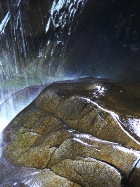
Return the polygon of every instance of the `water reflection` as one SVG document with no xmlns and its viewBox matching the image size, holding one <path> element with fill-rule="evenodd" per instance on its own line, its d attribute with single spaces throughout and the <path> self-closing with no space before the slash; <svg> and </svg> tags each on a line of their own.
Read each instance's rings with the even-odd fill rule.
<svg viewBox="0 0 140 187">
<path fill-rule="evenodd" d="M 126 126 L 131 132 L 135 134 L 139 137 L 140 137 L 140 119 L 133 118 L 129 118 L 128 116 L 128 118 L 124 120 L 123 118 L 123 122 L 124 126 Z"/>
<path fill-rule="evenodd" d="M 126 130 L 123 128 L 122 123 L 118 114 L 105 108 L 104 108 L 97 103 L 93 101 L 92 100 L 92 99 L 84 97 L 81 98 L 87 101 L 87 103 L 91 103 L 96 106 L 103 111 L 110 114 L 117 123 L 120 128 L 120 130 L 121 128 L 123 132 L 126 132 L 124 133 L 133 140 L 139 144 L 140 144 L 138 140 L 137 142 L 137 139 L 130 134 L 130 132 L 128 132 L 128 131 L 130 127 L 130 131 L 133 131 L 137 136 L 140 132 L 140 119 L 134 119 L 134 118 L 132 119 L 128 118 L 128 122 L 126 119 L 127 122 L 123 125 L 127 125 L 125 126 L 129 128 Z M 130 121 L 130 125 L 129 123 Z"/>
<path fill-rule="evenodd" d="M 105 87 L 101 86 L 97 86 L 96 85 L 95 90 L 93 93 L 93 97 L 98 98 L 100 96 L 104 96 L 105 92 L 107 89 Z"/>
</svg>

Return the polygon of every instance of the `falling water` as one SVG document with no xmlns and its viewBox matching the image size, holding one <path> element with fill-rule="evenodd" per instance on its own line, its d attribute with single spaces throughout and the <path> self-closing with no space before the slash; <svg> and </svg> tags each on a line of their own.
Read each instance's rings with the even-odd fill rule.
<svg viewBox="0 0 140 187">
<path fill-rule="evenodd" d="M 6 26 L 10 18 L 10 13 L 8 12 L 5 17 L 2 21 L 0 25 L 0 35 L 4 34 Z"/>
<path fill-rule="evenodd" d="M 78 21 L 78 17 L 82 12 L 86 4 L 87 0 L 76 0 L 72 1 L 68 0 L 54 0 L 48 11 L 48 16 L 45 23 L 42 21 L 42 26 L 44 23 L 44 28 L 43 35 L 45 35 L 45 40 L 43 37 L 43 45 L 41 38 L 39 44 L 37 41 L 37 48 L 35 47 L 36 43 L 36 38 L 31 31 L 28 34 L 28 24 L 30 27 L 30 23 L 26 24 L 26 20 L 21 9 L 25 7 L 26 12 L 35 11 L 30 8 L 31 5 L 29 0 L 23 2 L 20 0 L 10 4 L 10 0 L 7 6 L 8 7 L 6 15 L 2 18 L 0 26 L 0 38 L 2 42 L 0 56 L 0 124 L 0 133 L 8 123 L 23 109 L 38 95 L 43 88 L 43 86 L 38 86 L 58 80 L 71 79 L 75 78 L 78 75 L 72 75 L 69 77 L 64 71 L 64 59 L 67 43 L 73 31 L 77 27 Z M 42 15 L 41 9 L 39 10 L 41 17 Z M 42 16 L 40 22 L 44 19 Z M 39 85 L 35 87 L 34 85 Z M 40 6 L 37 7 L 40 9 Z"/>
</svg>

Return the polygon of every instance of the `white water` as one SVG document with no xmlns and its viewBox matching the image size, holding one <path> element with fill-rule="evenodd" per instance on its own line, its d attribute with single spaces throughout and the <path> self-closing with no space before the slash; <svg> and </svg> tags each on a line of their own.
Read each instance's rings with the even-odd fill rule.
<svg viewBox="0 0 140 187">
<path fill-rule="evenodd" d="M 8 117 L 3 118 L 5 117 L 3 115 L 0 119 L 0 134 L 6 126 L 7 126 L 10 120 L 6 119 Z"/>
<path fill-rule="evenodd" d="M 3 102 L 1 99 L 0 102 L 0 134 L 3 130 L 17 114 L 21 111 L 33 101 L 40 93 L 44 87 L 46 85 L 42 86 L 44 85 L 40 86 L 35 90 L 32 91 L 28 90 L 30 87 L 23 86 L 25 87 L 25 88 L 18 91 L 13 94 L 12 95 L 13 96 L 8 96 L 8 98 L 4 99 L 3 97 Z M 77 78 L 77 75 L 76 75 L 69 77 L 65 77 L 60 74 L 59 76 L 55 78 L 56 77 L 47 77 L 46 83 L 49 84 L 53 82 L 60 81 L 68 80 L 72 80 Z M 1 95 L 3 94 L 1 93 L 0 93 Z M 28 85 L 29 86 L 29 82 Z M 10 95 L 12 94 L 8 94 Z"/>
<path fill-rule="evenodd" d="M 66 25 L 69 25 L 67 34 L 70 35 L 70 34 L 72 30 L 72 24 L 74 20 L 76 13 L 78 9 L 79 6 L 81 11 L 82 11 L 82 9 L 87 1 L 88 0 L 76 0 L 72 1 L 68 0 L 60 0 L 58 1 L 54 0 L 52 6 L 50 10 L 50 17 L 46 26 L 46 32 L 48 32 L 50 23 L 51 21 L 53 24 L 54 28 L 56 28 L 60 26 L 62 30 Z M 68 16 L 67 14 L 67 9 L 69 14 Z M 62 11 L 60 10 L 65 9 Z M 58 16 L 59 14 L 59 18 Z M 78 25 L 78 22 L 77 23 Z"/>
<path fill-rule="evenodd" d="M 2 21 L 0 25 L 0 35 L 5 33 L 5 29 L 10 18 L 10 13 L 8 12 Z"/>
<path fill-rule="evenodd" d="M 22 93 L 19 93 L 19 95 L 15 96 L 14 95 L 14 94 L 8 98 L 0 105 L 0 132 L 2 132 L 2 131 L 16 115 L 28 105 L 30 104 L 35 97 L 39 94 L 41 90 L 38 90 L 37 92 L 32 95 L 22 95 Z M 22 100 L 19 98 L 25 97 L 25 98 L 22 103 Z M 16 92 L 15 94 L 16 95 Z"/>
<path fill-rule="evenodd" d="M 12 52 L 4 51 L 0 52 L 0 76 L 1 80 L 0 90 L 0 133 L 8 123 L 24 108 L 40 93 L 38 92 L 33 95 L 34 96 L 27 95 L 24 103 L 19 99 L 18 104 L 15 102 L 18 102 L 11 97 L 9 99 L 2 90 L 9 90 L 9 95 L 16 87 L 16 91 L 29 86 L 45 84 L 47 82 L 51 82 L 59 80 L 73 79 L 75 76 L 70 78 L 63 74 L 63 67 L 61 63 L 58 67 L 54 78 L 51 72 L 51 67 L 50 70 L 49 75 L 42 75 L 38 77 L 38 72 L 37 75 L 33 68 L 31 71 L 33 75 L 36 75 L 36 80 L 31 78 L 30 80 L 26 77 L 28 73 L 26 71 L 36 65 L 34 61 L 30 62 L 27 68 L 23 68 L 19 73 L 18 70 L 17 63 L 24 63 L 22 62 L 17 62 L 16 58 L 13 54 L 13 50 L 12 48 Z M 61 35 L 63 35 L 63 31 L 66 25 L 68 29 L 67 32 L 67 36 L 68 38 L 72 31 L 72 25 L 75 18 L 75 28 L 78 23 L 78 21 L 76 17 L 78 13 L 80 14 L 87 1 L 88 0 L 76 0 L 72 1 L 68 0 L 64 1 L 65 0 L 57 0 L 59 1 L 54 0 L 50 8 L 49 12 L 50 16 L 46 24 L 46 28 L 43 33 L 48 32 L 51 23 L 56 30 L 58 26 L 61 28 Z M 14 43 L 18 39 L 15 34 L 17 33 L 18 24 L 20 24 L 20 29 L 22 42 L 22 46 L 24 50 L 24 53 L 26 53 L 25 43 L 24 36 L 23 37 L 24 31 L 22 25 L 21 13 L 19 8 L 14 18 L 16 21 L 12 22 L 14 31 Z M 10 11 L 8 12 L 1 22 L 0 27 L 0 34 L 5 34 L 6 27 L 11 18 Z M 63 54 L 65 46 L 66 45 L 59 33 L 56 38 L 56 45 L 62 42 L 62 50 L 60 55 L 63 62 Z M 39 55 L 34 59 L 39 58 L 41 62 L 41 58 L 48 58 L 44 54 L 40 56 L 40 50 Z M 23 83 L 20 83 L 20 78 L 16 75 L 21 75 L 22 71 L 22 75 Z M 51 50 L 50 55 L 53 58 L 54 45 Z M 18 8 L 22 1 L 18 0 L 16 5 Z M 11 75 L 14 75 L 13 79 L 10 83 Z M 48 62 L 51 66 L 53 66 L 53 63 Z M 8 43 L 7 44 L 7 48 L 10 49 Z M 2 103 L 6 99 L 8 100 L 2 104 Z M 49 40 L 48 44 L 52 41 Z M 2 80 L 2 79 L 6 78 L 6 80 Z M 20 87 L 19 89 L 19 85 L 21 85 Z"/>
</svg>

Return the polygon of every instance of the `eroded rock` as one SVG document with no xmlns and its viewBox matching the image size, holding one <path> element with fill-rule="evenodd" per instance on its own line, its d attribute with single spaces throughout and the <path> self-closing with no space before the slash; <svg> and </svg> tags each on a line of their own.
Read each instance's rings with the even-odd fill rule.
<svg viewBox="0 0 140 187">
<path fill-rule="evenodd" d="M 88 187 L 93 186 L 98 186 L 102 187 L 104 186 L 113 187 L 111 186 L 120 187 L 121 185 L 121 178 L 122 180 L 120 173 L 114 168 L 105 163 L 101 162 L 101 161 L 89 158 L 90 159 L 76 160 L 68 160 L 70 159 L 64 160 L 57 165 L 56 165 L 51 169 L 54 171 L 60 175 L 61 175 L 73 181 L 75 181 L 79 183 L 82 186 Z"/>
<path fill-rule="evenodd" d="M 29 167 L 20 167 L 12 165 L 12 164 L 4 159 L 0 159 L 0 187 L 12 187 L 10 186 L 22 187 L 37 186 L 48 187 L 48 186 L 52 187 L 56 186 L 57 187 L 79 187 L 81 186 L 77 184 L 73 182 L 72 182 L 66 178 L 60 176 L 56 174 L 50 170 L 49 169 L 45 169 L 41 170 Z"/>
<path fill-rule="evenodd" d="M 127 92 L 122 91 L 118 98 L 118 90 L 126 88 L 125 84 L 110 83 L 109 81 L 92 79 L 78 79 L 80 80 L 54 83 L 46 87 L 36 99 L 26 108 L 7 126 L 3 132 L 3 154 L 2 156 L 19 168 L 25 167 L 35 168 L 41 172 L 26 183 L 30 186 L 36 182 L 42 186 L 54 186 L 56 180 L 58 182 L 58 186 L 63 186 L 65 182 L 69 186 L 86 186 L 107 187 L 111 186 L 118 187 L 125 186 L 125 184 L 138 182 L 136 178 L 139 174 L 135 166 L 140 161 L 140 146 L 139 137 L 133 129 L 133 133 L 130 133 L 129 124 L 125 126 L 123 118 L 129 119 L 131 114 L 131 118 L 135 118 L 139 121 L 140 116 L 138 112 L 139 108 L 139 103 L 134 103 L 134 107 L 132 101 L 129 102 L 130 109 L 125 110 L 126 102 L 126 96 L 128 97 L 133 93 L 127 89 Z M 134 102 L 139 98 L 138 91 L 140 87 L 137 83 L 137 93 L 134 92 L 132 98 Z"/>
</svg>

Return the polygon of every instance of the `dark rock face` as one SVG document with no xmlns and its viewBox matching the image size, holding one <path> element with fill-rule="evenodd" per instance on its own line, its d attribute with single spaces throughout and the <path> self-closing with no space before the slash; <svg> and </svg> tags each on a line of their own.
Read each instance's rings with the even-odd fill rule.
<svg viewBox="0 0 140 187">
<path fill-rule="evenodd" d="M 130 176 L 129 182 L 128 186 L 131 187 L 139 186 L 140 182 L 139 180 L 140 172 L 140 163 L 138 162 L 135 167 Z"/>
<path fill-rule="evenodd" d="M 74 1 L 40 0 L 35 1 L 31 0 L 21 1 L 20 5 L 18 5 L 18 1 L 12 0 L 6 1 L 2 0 L 0 9 L 2 10 L 1 21 L 9 10 L 11 16 L 6 28 L 6 35 L 2 37 L 1 47 L 2 51 L 4 47 L 10 58 L 13 58 L 13 54 L 15 54 L 11 68 L 12 68 L 10 76 L 14 75 L 13 71 L 15 71 L 13 64 L 18 66 L 18 70 L 24 70 L 29 64 L 33 64 L 31 66 L 39 67 L 38 70 L 44 74 L 49 74 L 54 75 L 57 70 L 63 68 L 65 74 L 77 74 L 95 77 L 109 78 L 125 80 L 140 80 L 140 67 L 139 63 L 140 55 L 140 24 L 139 20 L 140 14 L 140 2 L 137 0 L 132 1 L 128 0 L 78 0 Z M 5 63 L 3 63 L 4 72 L 6 70 Z M 35 71 L 30 73 L 35 74 Z M 30 62 L 32 58 L 33 63 Z M 38 58 L 39 55 L 42 58 Z M 4 77 L 3 73 L 1 76 Z"/>
<path fill-rule="evenodd" d="M 138 1 L 110 1 L 112 0 L 104 1 L 88 0 L 79 20 L 76 32 L 74 32 L 70 38 L 65 55 L 67 63 L 65 64 L 68 71 L 75 72 L 92 76 L 110 77 L 116 79 L 125 79 L 140 80 L 139 71 L 140 73 L 140 67 L 138 61 L 140 53 L 140 39 L 139 35 L 140 31 L 140 24 L 138 23 L 139 15 L 140 10 L 139 9 L 140 5 Z"/>
<path fill-rule="evenodd" d="M 90 187 L 94 186 L 99 187 L 119 187 L 128 185 L 138 187 L 139 185 L 139 172 L 140 148 L 139 135 L 136 131 L 136 126 L 140 127 L 139 118 L 140 120 L 139 106 L 140 108 L 139 99 L 140 84 L 110 83 L 109 81 L 92 79 L 79 79 L 79 80 L 54 83 L 46 87 L 36 99 L 26 108 L 7 126 L 3 132 L 3 151 L 0 166 L 4 168 L 1 172 L 2 186 L 11 181 L 24 186 L 31 186 L 34 184 L 41 186 L 63 186 L 74 187 L 83 186 Z M 137 124 L 135 127 L 135 120 L 137 120 Z M 131 125 L 133 119 L 134 126 Z M 10 172 L 7 171 L 10 166 Z"/>
</svg>

